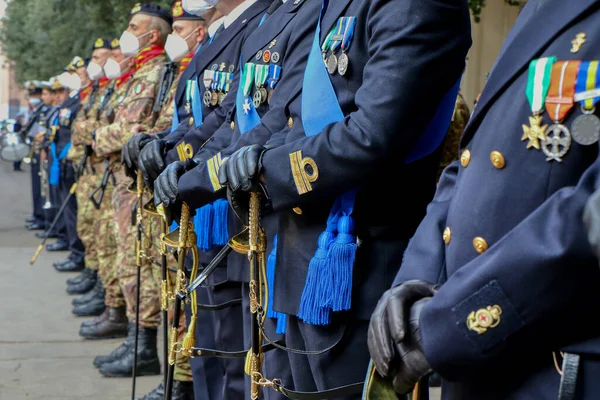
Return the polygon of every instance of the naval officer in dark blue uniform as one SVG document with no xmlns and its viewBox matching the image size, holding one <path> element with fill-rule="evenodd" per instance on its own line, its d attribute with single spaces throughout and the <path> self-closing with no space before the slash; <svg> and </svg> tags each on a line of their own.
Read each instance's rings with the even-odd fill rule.
<svg viewBox="0 0 600 400">
<path fill-rule="evenodd" d="M 295 388 L 302 391 L 324 390 L 363 381 L 369 359 L 366 341 L 368 320 L 380 294 L 390 285 L 408 241 L 423 215 L 434 190 L 440 145 L 447 130 L 456 96 L 457 86 L 471 41 L 468 9 L 463 1 L 436 2 L 432 1 L 323 1 L 320 21 L 304 75 L 301 104 L 304 135 L 300 139 L 287 135 L 280 146 L 272 148 L 255 145 L 240 149 L 220 166 L 220 185 L 228 185 L 230 205 L 247 216 L 248 191 L 259 191 L 265 200 L 264 209 L 280 212 L 274 286 L 274 309 L 287 315 L 286 345 L 320 354 L 290 356 Z M 391 185 L 402 188 L 406 194 L 401 200 L 382 191 Z"/>
<path fill-rule="evenodd" d="M 393 288 L 383 295 L 372 318 L 369 334 L 369 346 L 377 371 L 393 379 L 398 392 L 406 392 L 423 375 L 434 369 L 444 379 L 442 387 L 443 399 L 592 399 L 600 397 L 597 337 L 600 333 L 596 325 L 586 323 L 600 306 L 598 261 L 588 243 L 582 219 L 583 209 L 594 190 L 599 172 L 598 145 L 600 122 L 594 106 L 598 99 L 598 61 L 600 52 L 594 42 L 600 39 L 600 1 L 532 0 L 528 2 L 506 40 L 462 138 L 460 160 L 447 167 L 425 217 L 407 249 Z"/>
<path fill-rule="evenodd" d="M 268 11 L 269 16 L 247 39 L 242 48 L 242 85 L 237 88 L 235 107 L 229 111 L 227 120 L 210 138 L 192 160 L 172 162 L 155 182 L 155 190 L 165 205 L 181 200 L 194 208 L 205 207 L 226 194 L 218 181 L 217 172 L 222 160 L 237 149 L 251 143 L 263 144 L 270 139 L 272 134 L 292 128 L 293 120 L 285 106 L 300 94 L 302 80 L 321 4 L 319 0 L 274 2 Z M 244 313 L 244 348 L 250 348 L 250 318 L 248 290 L 248 276 L 249 266 L 245 257 L 229 257 L 227 265 L 212 274 L 220 280 L 247 284 L 242 286 L 242 297 Z M 287 356 L 282 350 L 266 352 L 263 368 L 265 376 L 277 376 L 289 387 L 294 388 Z M 285 333 L 285 317 L 281 318 L 270 307 L 266 327 L 269 336 L 273 339 L 282 339 L 275 333 Z M 271 252 L 277 228 L 277 219 L 274 213 L 265 222 L 268 239 L 267 253 Z M 241 223 L 233 213 L 229 213 L 229 232 L 233 233 L 241 231 Z M 267 398 L 275 398 L 283 396 L 271 391 L 266 391 Z M 246 388 L 250 388 L 249 377 L 247 377 Z M 295 113 L 298 118 L 300 110 Z M 200 144 L 191 142 L 192 146 Z M 269 260 L 275 257 L 274 252 Z"/>
</svg>

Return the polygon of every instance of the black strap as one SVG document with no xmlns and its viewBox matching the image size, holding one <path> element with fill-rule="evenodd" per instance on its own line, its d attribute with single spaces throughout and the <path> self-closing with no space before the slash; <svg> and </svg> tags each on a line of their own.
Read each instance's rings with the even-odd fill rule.
<svg viewBox="0 0 600 400">
<path fill-rule="evenodd" d="M 558 400 L 571 400 L 575 398 L 575 394 L 580 361 L 580 355 L 572 353 L 564 353 L 563 357 L 562 372 L 562 376 L 560 384 Z"/>
<path fill-rule="evenodd" d="M 245 358 L 250 350 L 250 349 L 239 351 L 234 351 L 232 352 L 213 349 L 209 349 L 192 347 L 191 351 L 192 351 L 195 356 L 218 357 L 221 358 Z M 265 344 L 261 347 L 261 351 L 264 353 L 275 349 L 276 347 L 271 344 Z M 280 342 L 283 343 L 283 341 Z"/>
<path fill-rule="evenodd" d="M 234 299 L 227 302 L 215 305 L 199 304 L 197 305 L 198 309 L 203 310 L 212 311 L 216 311 L 224 309 L 231 306 L 237 305 L 242 303 L 242 299 L 240 298 L 238 299 Z"/>
<path fill-rule="evenodd" d="M 277 392 L 281 393 L 289 399 L 302 400 L 310 400 L 325 399 L 346 397 L 358 394 L 363 392 L 364 382 L 356 383 L 327 390 L 315 392 L 302 392 L 286 389 L 278 379 L 274 379 L 272 388 Z"/>
<path fill-rule="evenodd" d="M 337 346 L 342 340 L 345 336 L 348 330 L 347 327 L 343 330 L 339 338 L 335 340 L 333 344 L 326 348 L 321 350 L 313 351 L 309 351 L 296 349 L 280 345 L 277 342 L 270 339 L 264 328 L 263 319 L 263 314 L 264 310 L 262 308 L 257 312 L 256 317 L 258 320 L 258 325 L 261 332 L 263 336 L 266 341 L 274 346 L 279 349 L 290 353 L 304 355 L 319 355 L 328 352 Z"/>
</svg>

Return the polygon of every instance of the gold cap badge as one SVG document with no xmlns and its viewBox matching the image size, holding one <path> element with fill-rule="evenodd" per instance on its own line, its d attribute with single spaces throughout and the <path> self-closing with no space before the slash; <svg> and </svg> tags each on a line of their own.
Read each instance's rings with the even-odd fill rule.
<svg viewBox="0 0 600 400">
<path fill-rule="evenodd" d="M 94 44 L 94 48 L 101 48 L 104 44 L 104 40 L 102 38 L 98 38 L 95 42 Z"/>
<path fill-rule="evenodd" d="M 180 1 L 176 1 L 173 6 L 172 11 L 172 16 L 176 18 L 182 16 L 184 13 L 184 11 L 182 7 L 182 2 Z"/>
<path fill-rule="evenodd" d="M 118 38 L 116 38 L 111 41 L 111 47 L 114 49 L 120 47 L 120 42 Z"/>
<path fill-rule="evenodd" d="M 136 3 L 133 8 L 132 7 L 131 14 L 139 13 L 137 12 L 141 11 L 141 5 L 140 3 Z"/>
</svg>

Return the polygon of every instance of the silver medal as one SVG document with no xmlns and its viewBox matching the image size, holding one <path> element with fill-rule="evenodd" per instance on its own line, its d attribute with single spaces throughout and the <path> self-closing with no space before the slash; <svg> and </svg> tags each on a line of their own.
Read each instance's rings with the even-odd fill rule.
<svg viewBox="0 0 600 400">
<path fill-rule="evenodd" d="M 338 64 L 338 62 L 337 58 L 335 54 L 331 54 L 327 59 L 326 65 L 327 63 L 327 69 L 329 73 L 329 74 L 333 74 L 336 72 Z"/>
<path fill-rule="evenodd" d="M 600 120 L 594 113 L 595 109 L 589 110 L 582 109 L 583 114 L 577 117 L 572 124 L 571 129 L 573 140 L 579 144 L 586 146 L 596 143 L 600 137 Z"/>
<path fill-rule="evenodd" d="M 570 148 L 571 142 L 571 135 L 567 127 L 561 124 L 553 124 L 547 128 L 545 134 L 546 138 L 542 144 L 542 150 L 547 157 L 546 161 L 556 161 L 561 162 L 564 156 Z"/>
<path fill-rule="evenodd" d="M 203 98 L 203 102 L 206 107 L 209 107 L 211 103 L 212 95 L 210 91 L 208 90 L 207 89 L 204 93 Z"/>
<path fill-rule="evenodd" d="M 261 90 L 256 90 L 256 91 L 253 96 L 253 104 L 256 109 L 258 109 L 260 106 L 262 102 L 262 95 L 260 91 Z"/>
<path fill-rule="evenodd" d="M 346 53 L 344 52 L 343 52 L 338 59 L 338 73 L 343 76 L 347 73 L 349 64 L 349 59 Z"/>
</svg>

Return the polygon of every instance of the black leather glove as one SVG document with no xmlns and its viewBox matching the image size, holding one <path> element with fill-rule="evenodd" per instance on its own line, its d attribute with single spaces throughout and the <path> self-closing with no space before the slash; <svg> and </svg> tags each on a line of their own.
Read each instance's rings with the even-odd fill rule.
<svg viewBox="0 0 600 400">
<path fill-rule="evenodd" d="M 402 395 L 410 393 L 418 381 L 433 372 L 423 353 L 421 342 L 421 338 L 419 318 L 424 305 L 431 300 L 431 297 L 426 297 L 414 303 L 410 310 L 408 322 L 408 329 L 402 342 L 396 345 L 396 349 L 398 364 L 393 367 L 396 372 L 393 382 L 394 389 L 397 393 Z"/>
<path fill-rule="evenodd" d="M 164 213 L 166 222 L 167 222 L 167 226 L 171 226 L 173 222 L 180 224 L 181 220 L 182 201 L 178 200 L 176 202 L 171 204 L 167 206 L 163 204 Z M 162 202 L 156 193 L 154 193 L 154 201 L 157 206 L 162 203 Z M 190 208 L 190 218 L 195 216 L 195 210 Z"/>
<path fill-rule="evenodd" d="M 187 171 L 185 162 L 177 161 L 167 166 L 165 170 L 158 176 L 154 183 L 154 192 L 159 201 L 166 207 L 169 207 L 174 204 L 179 200 L 178 183 L 180 177 Z"/>
<path fill-rule="evenodd" d="M 168 151 L 174 147 L 174 142 L 165 139 L 161 139 L 150 142 L 140 152 L 138 163 L 139 168 L 141 171 L 147 186 L 153 188 L 154 182 L 165 168 L 165 157 Z"/>
<path fill-rule="evenodd" d="M 152 135 L 141 133 L 136 134 L 123 146 L 121 154 L 121 162 L 124 163 L 126 175 L 133 178 L 136 176 L 138 167 L 138 161 L 141 150 L 149 143 L 157 139 L 156 135 Z"/>
<path fill-rule="evenodd" d="M 262 194 L 261 199 L 261 212 L 266 215 L 273 209 L 265 186 L 259 180 L 262 169 L 262 156 L 267 149 L 260 145 L 252 145 L 240 149 L 224 161 L 221 166 L 219 172 L 219 181 L 222 186 L 227 186 L 227 198 L 230 205 L 238 217 L 244 224 L 248 224 L 249 218 L 249 206 L 250 192 L 259 192 Z"/>
<path fill-rule="evenodd" d="M 372 359 L 378 372 L 384 377 L 390 377 L 393 364 L 397 355 L 396 345 L 400 344 L 409 333 L 409 324 L 410 310 L 414 303 L 426 297 L 432 297 L 437 290 L 438 286 L 424 281 L 416 280 L 411 280 L 385 292 L 379 301 L 371 318 L 368 333 L 368 338 L 367 342 Z"/>
</svg>

